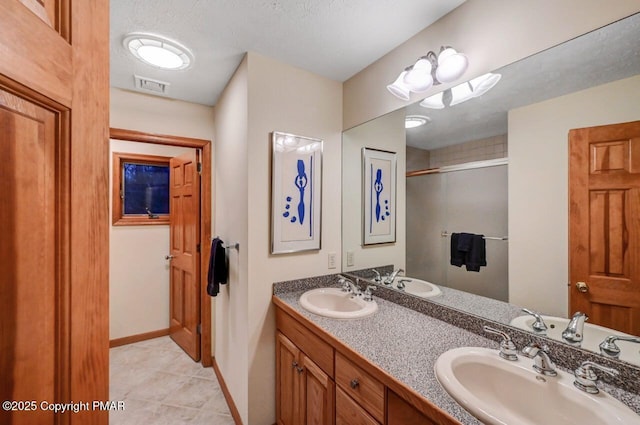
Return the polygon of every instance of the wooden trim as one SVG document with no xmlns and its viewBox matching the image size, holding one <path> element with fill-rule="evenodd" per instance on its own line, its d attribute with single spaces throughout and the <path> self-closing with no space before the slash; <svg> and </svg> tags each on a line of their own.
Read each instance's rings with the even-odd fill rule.
<svg viewBox="0 0 640 425">
<path fill-rule="evenodd" d="M 200 228 L 201 258 L 200 265 L 201 285 L 201 360 L 204 367 L 212 366 L 211 300 L 206 291 L 206 278 L 208 271 L 208 263 L 211 247 L 211 224 L 212 156 L 212 142 L 209 140 L 147 133 L 131 130 L 114 128 L 110 128 L 110 138 L 113 139 L 146 143 L 195 148 L 202 150 L 201 195 L 201 224 Z"/>
<path fill-rule="evenodd" d="M 440 168 L 432 168 L 428 169 L 411 171 L 406 172 L 406 177 L 413 177 L 425 175 L 438 173 L 440 172 Z"/>
<path fill-rule="evenodd" d="M 170 224 L 170 218 L 169 214 L 159 214 L 157 219 L 152 219 L 146 214 L 135 215 L 131 214 L 123 215 L 123 204 L 120 192 L 122 187 L 122 167 L 124 162 L 139 164 L 148 164 L 169 167 L 171 157 L 152 155 L 115 152 L 113 154 L 112 179 L 112 225 L 117 226 L 144 225 L 166 225 Z"/>
<path fill-rule="evenodd" d="M 163 329 L 140 334 L 114 339 L 109 341 L 109 347 L 111 348 L 125 345 L 143 341 L 169 335 L 170 328 L 165 328 L 167 329 Z"/>
<path fill-rule="evenodd" d="M 459 424 L 459 422 L 448 413 L 425 398 L 414 390 L 392 376 L 378 366 L 374 364 L 337 338 L 329 334 L 317 325 L 307 318 L 301 315 L 286 303 L 274 295 L 272 301 L 278 309 L 291 316 L 291 320 L 296 320 L 314 334 L 334 347 L 335 350 L 356 364 L 362 365 L 367 364 L 367 372 L 416 408 L 421 413 L 425 415 L 438 425 L 448 425 Z"/>
<path fill-rule="evenodd" d="M 211 357 L 211 361 L 213 368 L 226 401 L 230 411 L 232 417 L 236 425 L 242 425 L 242 421 L 239 412 L 231 395 L 229 391 L 223 376 L 216 362 L 215 357 Z"/>
</svg>

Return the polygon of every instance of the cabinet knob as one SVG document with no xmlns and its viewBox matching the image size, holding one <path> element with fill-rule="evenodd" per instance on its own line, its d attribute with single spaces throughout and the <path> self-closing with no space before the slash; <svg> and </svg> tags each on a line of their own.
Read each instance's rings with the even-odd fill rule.
<svg viewBox="0 0 640 425">
<path fill-rule="evenodd" d="M 356 379 L 352 379 L 350 382 L 350 385 L 352 389 L 356 389 L 359 385 L 359 382 L 357 378 Z"/>
<path fill-rule="evenodd" d="M 588 285 L 584 282 L 577 282 L 576 285 L 577 290 L 582 293 L 584 293 L 588 292 Z"/>
</svg>

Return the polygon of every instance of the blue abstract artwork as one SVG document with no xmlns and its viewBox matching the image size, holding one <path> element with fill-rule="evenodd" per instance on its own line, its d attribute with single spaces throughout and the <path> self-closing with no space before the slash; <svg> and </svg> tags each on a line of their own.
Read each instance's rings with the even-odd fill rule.
<svg viewBox="0 0 640 425">
<path fill-rule="evenodd" d="M 364 171 L 363 176 L 364 201 L 365 209 L 363 216 L 366 221 L 364 233 L 364 244 L 383 243 L 395 240 L 395 208 L 393 204 L 395 200 L 395 153 L 363 148 Z"/>
<path fill-rule="evenodd" d="M 273 132 L 272 198 L 272 253 L 286 253 L 320 248 L 320 232 L 322 149 L 322 140 L 314 139 L 283 133 Z"/>
</svg>

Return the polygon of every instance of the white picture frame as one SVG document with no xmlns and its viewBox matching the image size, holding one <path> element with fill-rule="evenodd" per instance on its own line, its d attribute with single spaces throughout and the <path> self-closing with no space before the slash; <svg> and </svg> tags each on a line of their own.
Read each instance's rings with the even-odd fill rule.
<svg viewBox="0 0 640 425">
<path fill-rule="evenodd" d="M 319 139 L 295 135 L 287 133 L 274 131 L 272 135 L 271 225 L 271 254 L 282 254 L 313 250 L 319 250 L 321 246 L 322 168 L 323 141 Z"/>
<path fill-rule="evenodd" d="M 394 243 L 396 239 L 396 174 L 397 170 L 396 153 L 364 147 L 362 151 L 362 194 L 363 204 L 362 208 L 363 214 L 362 220 L 363 224 L 363 245 L 370 245 L 388 243 Z"/>
</svg>

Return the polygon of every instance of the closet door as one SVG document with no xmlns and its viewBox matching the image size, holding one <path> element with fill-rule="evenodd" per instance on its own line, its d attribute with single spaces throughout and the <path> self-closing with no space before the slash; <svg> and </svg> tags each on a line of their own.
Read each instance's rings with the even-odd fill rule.
<svg viewBox="0 0 640 425">
<path fill-rule="evenodd" d="M 37 425 L 52 424 L 108 424 L 108 412 L 85 410 L 75 413 L 55 414 L 46 407 L 52 404 L 108 399 L 108 44 L 108 2 L 91 2 L 76 0 L 8 0 L 0 2 L 0 45 L 3 51 L 0 66 L 0 179 L 0 271 L 0 399 L 7 403 L 0 412 L 0 423 Z"/>
</svg>

